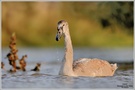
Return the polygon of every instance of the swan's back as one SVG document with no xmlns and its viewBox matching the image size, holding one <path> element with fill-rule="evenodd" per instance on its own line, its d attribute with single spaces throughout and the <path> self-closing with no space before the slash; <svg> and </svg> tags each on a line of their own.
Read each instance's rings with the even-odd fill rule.
<svg viewBox="0 0 135 90">
<path fill-rule="evenodd" d="M 73 69 L 76 75 L 83 76 L 94 76 L 92 77 L 97 76 L 113 76 L 114 73 L 117 68 L 117 64 L 110 64 L 106 61 L 105 60 L 95 59 L 97 58 L 93 59 L 83 58 L 84 59 L 80 59 L 74 62 L 73 67 Z"/>
</svg>

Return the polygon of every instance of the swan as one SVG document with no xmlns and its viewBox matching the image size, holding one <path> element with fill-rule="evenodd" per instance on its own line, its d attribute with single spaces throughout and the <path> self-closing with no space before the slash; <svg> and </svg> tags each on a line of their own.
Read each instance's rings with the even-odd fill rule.
<svg viewBox="0 0 135 90">
<path fill-rule="evenodd" d="M 57 27 L 56 41 L 59 41 L 62 36 L 64 37 L 65 45 L 65 51 L 64 58 L 63 58 L 61 67 L 59 73 L 59 75 L 74 76 L 88 76 L 92 77 L 101 76 L 113 76 L 115 71 L 116 71 L 117 67 L 117 66 L 116 62 L 115 64 L 111 64 L 107 61 L 95 58 L 93 59 L 87 58 L 83 58 L 76 60 L 73 62 L 73 50 L 70 34 L 69 29 L 68 22 L 64 21 L 66 20 L 62 20 L 58 22 Z"/>
</svg>

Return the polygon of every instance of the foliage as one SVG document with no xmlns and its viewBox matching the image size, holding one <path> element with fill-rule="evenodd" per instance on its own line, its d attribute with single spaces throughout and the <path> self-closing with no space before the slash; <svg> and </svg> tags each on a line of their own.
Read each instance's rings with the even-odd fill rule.
<svg viewBox="0 0 135 90">
<path fill-rule="evenodd" d="M 2 2 L 2 46 L 8 46 L 9 38 L 12 33 L 12 32 L 16 32 L 16 36 L 18 37 L 18 46 L 43 47 L 48 46 L 62 46 L 64 42 L 57 43 L 55 40 L 56 31 L 57 23 L 58 21 L 63 19 L 67 21 L 68 21 L 70 29 L 71 36 L 73 43 L 74 46 L 83 46 L 104 47 L 114 47 L 129 46 L 133 46 L 133 14 L 133 2 Z"/>
</svg>

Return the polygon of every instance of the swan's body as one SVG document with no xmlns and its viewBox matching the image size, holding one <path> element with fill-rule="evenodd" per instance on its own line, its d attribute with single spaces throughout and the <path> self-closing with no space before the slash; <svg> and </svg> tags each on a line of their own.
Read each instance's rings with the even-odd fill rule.
<svg viewBox="0 0 135 90">
<path fill-rule="evenodd" d="M 84 58 L 74 61 L 73 63 L 73 51 L 72 44 L 69 31 L 68 23 L 66 21 L 62 20 L 58 22 L 58 26 L 57 28 L 58 32 L 57 33 L 56 39 L 58 42 L 62 35 L 64 36 L 65 44 L 65 53 L 64 57 L 62 61 L 62 65 L 59 73 L 60 75 L 75 76 L 93 76 L 91 77 L 98 76 L 113 76 L 114 73 L 117 68 L 117 64 L 108 64 L 110 63 L 104 60 L 96 59 L 97 58 L 93 59 Z"/>
</svg>

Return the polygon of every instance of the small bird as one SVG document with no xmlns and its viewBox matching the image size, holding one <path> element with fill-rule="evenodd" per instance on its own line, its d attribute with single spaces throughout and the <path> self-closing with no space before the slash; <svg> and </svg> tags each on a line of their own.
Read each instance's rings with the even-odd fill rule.
<svg viewBox="0 0 135 90">
<path fill-rule="evenodd" d="M 40 71 L 40 68 L 41 64 L 39 63 L 38 62 L 34 69 L 31 69 L 31 71 Z"/>
</svg>

